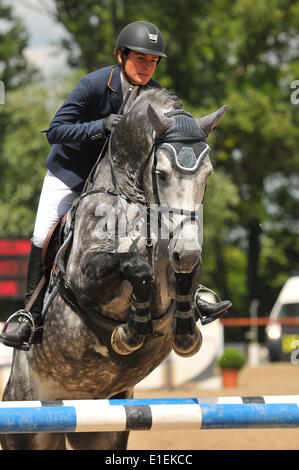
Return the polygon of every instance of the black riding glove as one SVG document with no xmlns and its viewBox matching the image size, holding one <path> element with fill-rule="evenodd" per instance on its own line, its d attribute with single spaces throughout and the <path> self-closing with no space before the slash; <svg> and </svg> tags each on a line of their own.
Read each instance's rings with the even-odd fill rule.
<svg viewBox="0 0 299 470">
<path fill-rule="evenodd" d="M 123 116 L 123 115 L 116 114 L 112 114 L 107 117 L 103 119 L 103 129 L 107 132 L 111 133 L 113 127 L 114 127 L 122 120 Z"/>
</svg>

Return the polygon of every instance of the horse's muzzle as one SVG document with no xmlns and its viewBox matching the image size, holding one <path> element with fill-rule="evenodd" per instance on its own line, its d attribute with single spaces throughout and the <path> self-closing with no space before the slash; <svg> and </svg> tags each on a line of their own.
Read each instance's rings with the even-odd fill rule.
<svg viewBox="0 0 299 470">
<path fill-rule="evenodd" d="M 169 252 L 170 258 L 170 262 L 173 269 L 177 273 L 191 273 L 201 260 L 201 248 L 199 245 L 193 249 L 188 249 L 188 247 L 185 247 L 181 240 L 178 240 L 173 249 L 170 248 Z"/>
</svg>

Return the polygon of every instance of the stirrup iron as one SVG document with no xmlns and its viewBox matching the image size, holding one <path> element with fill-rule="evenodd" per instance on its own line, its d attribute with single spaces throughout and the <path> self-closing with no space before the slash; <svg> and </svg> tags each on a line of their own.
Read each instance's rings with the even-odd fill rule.
<svg viewBox="0 0 299 470">
<path fill-rule="evenodd" d="M 1 334 L 6 332 L 7 329 L 9 324 L 13 318 L 18 318 L 20 323 L 21 322 L 27 319 L 30 323 L 31 325 L 31 332 L 29 337 L 28 342 L 23 342 L 19 349 L 26 351 L 29 351 L 30 348 L 32 343 L 32 340 L 36 332 L 41 327 L 36 327 L 32 314 L 29 312 L 27 312 L 23 309 L 21 309 L 14 313 L 5 321 Z"/>
<path fill-rule="evenodd" d="M 209 292 L 213 294 L 218 302 L 222 301 L 221 300 L 221 299 L 217 293 L 211 289 L 201 284 L 199 284 L 197 289 L 194 295 L 194 308 L 196 313 L 197 319 L 197 320 L 200 319 L 200 321 L 203 326 L 208 324 L 220 318 L 221 318 L 225 317 L 228 313 L 228 309 L 230 308 L 232 304 L 229 305 L 225 308 L 216 313 L 209 315 L 205 315 L 201 312 L 197 306 L 197 298 L 201 299 L 200 298 L 200 292 Z"/>
</svg>

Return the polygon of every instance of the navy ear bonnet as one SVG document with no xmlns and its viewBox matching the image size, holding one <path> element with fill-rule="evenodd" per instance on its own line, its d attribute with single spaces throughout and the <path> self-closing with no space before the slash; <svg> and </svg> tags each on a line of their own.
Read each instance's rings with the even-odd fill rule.
<svg viewBox="0 0 299 470">
<path fill-rule="evenodd" d="M 195 173 L 199 168 L 204 159 L 205 156 L 209 154 L 210 149 L 206 141 L 207 135 L 198 125 L 195 119 L 188 113 L 181 110 L 176 110 L 164 114 L 168 117 L 173 117 L 173 124 L 165 131 L 156 136 L 156 145 L 160 148 L 166 148 L 170 152 L 172 165 L 181 172 L 190 173 Z"/>
</svg>

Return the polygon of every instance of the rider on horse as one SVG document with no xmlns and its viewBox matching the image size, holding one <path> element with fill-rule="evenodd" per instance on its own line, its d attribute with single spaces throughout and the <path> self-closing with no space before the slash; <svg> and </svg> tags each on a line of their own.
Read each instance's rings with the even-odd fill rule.
<svg viewBox="0 0 299 470">
<path fill-rule="evenodd" d="M 75 198 L 79 196 L 85 182 L 99 155 L 107 137 L 122 118 L 119 111 L 128 90 L 132 86 L 131 95 L 123 108 L 124 113 L 128 112 L 134 100 L 142 88 L 147 87 L 161 88 L 159 84 L 151 79 L 157 65 L 162 57 L 166 57 L 164 40 L 160 31 L 156 26 L 148 22 L 136 21 L 126 26 L 120 33 L 117 39 L 115 50 L 119 64 L 94 71 L 81 79 L 54 117 L 46 133 L 51 149 L 46 162 L 48 170 L 45 177 L 40 198 L 34 229 L 28 268 L 26 292 L 26 304 L 30 301 L 43 275 L 42 249 L 49 230 L 70 208 Z M 43 301 L 47 286 L 44 284 L 30 310 L 36 330 L 32 337 L 32 322 L 26 315 L 20 316 L 14 329 L 2 332 L 0 338 L 5 345 L 20 349 L 29 341 L 34 344 L 40 343 L 42 338 L 42 317 Z M 216 315 L 230 307 L 231 303 L 227 301 L 212 304 L 204 301 L 197 296 L 197 308 L 206 316 Z"/>
</svg>

